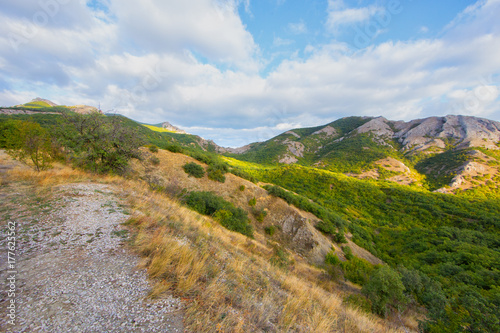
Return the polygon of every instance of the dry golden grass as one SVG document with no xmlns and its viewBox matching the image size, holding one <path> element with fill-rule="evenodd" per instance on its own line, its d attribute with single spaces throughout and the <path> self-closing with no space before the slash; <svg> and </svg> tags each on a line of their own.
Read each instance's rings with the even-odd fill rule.
<svg viewBox="0 0 500 333">
<path fill-rule="evenodd" d="M 283 270 L 271 265 L 269 259 L 273 252 L 272 248 L 222 228 L 209 218 L 201 216 L 181 206 L 174 200 L 159 193 L 153 193 L 140 184 L 127 184 L 133 191 L 130 203 L 141 213 L 131 218 L 130 223 L 137 231 L 133 245 L 146 259 L 142 263 L 156 283 L 152 293 L 156 298 L 167 291 L 187 299 L 185 324 L 192 332 L 258 332 L 263 331 L 288 332 L 398 332 L 380 318 L 348 308 L 343 304 L 342 296 L 325 290 L 318 285 L 319 270 L 302 262 L 296 264 L 293 269 Z"/>
<path fill-rule="evenodd" d="M 146 268 L 154 284 L 150 297 L 160 297 L 170 293 L 183 298 L 185 305 L 185 325 L 188 330 L 194 332 L 401 332 L 390 323 L 379 318 L 347 307 L 330 282 L 320 284 L 322 271 L 309 265 L 297 256 L 295 265 L 286 269 L 281 269 L 270 264 L 273 248 L 263 243 L 224 229 L 211 219 L 200 215 L 182 206 L 175 200 L 162 193 L 151 191 L 146 183 L 117 177 L 91 175 L 62 165 L 52 170 L 41 172 L 17 169 L 8 172 L 8 176 L 14 181 L 29 182 L 39 188 L 49 189 L 53 186 L 61 184 L 88 181 L 112 184 L 116 186 L 116 192 L 125 198 L 134 213 L 128 223 L 133 232 L 131 247 L 142 256 L 141 266 Z"/>
</svg>

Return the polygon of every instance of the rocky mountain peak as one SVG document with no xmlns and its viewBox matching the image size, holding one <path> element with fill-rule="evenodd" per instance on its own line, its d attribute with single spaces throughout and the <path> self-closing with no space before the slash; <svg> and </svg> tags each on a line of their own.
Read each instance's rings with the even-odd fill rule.
<svg viewBox="0 0 500 333">
<path fill-rule="evenodd" d="M 182 134 L 188 134 L 187 132 L 173 125 L 168 122 L 163 122 L 162 124 L 161 122 L 161 127 L 166 130 L 171 131 Z"/>
</svg>

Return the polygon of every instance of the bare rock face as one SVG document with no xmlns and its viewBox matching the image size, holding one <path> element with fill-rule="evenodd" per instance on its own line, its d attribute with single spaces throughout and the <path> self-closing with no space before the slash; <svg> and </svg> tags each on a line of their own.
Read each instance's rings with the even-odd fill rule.
<svg viewBox="0 0 500 333">
<path fill-rule="evenodd" d="M 279 163 L 288 164 L 296 163 L 299 160 L 296 157 L 285 154 L 279 161 Z"/>
<path fill-rule="evenodd" d="M 288 131 L 286 132 L 285 133 L 285 134 L 289 134 L 294 136 L 299 139 L 302 137 L 296 133 L 292 131 Z"/>
<path fill-rule="evenodd" d="M 162 128 L 167 130 L 182 134 L 188 134 L 185 131 L 173 125 L 168 122 L 163 122 L 161 125 Z"/>
<path fill-rule="evenodd" d="M 449 115 L 445 117 L 432 117 L 424 119 L 415 120 L 407 123 L 401 122 L 394 123 L 394 127 L 398 130 L 394 135 L 404 146 L 404 150 L 422 151 L 431 147 L 446 148 L 446 141 L 456 144 L 458 148 L 477 147 L 484 147 L 494 149 L 498 149 L 497 142 L 500 141 L 500 123 L 495 121 L 474 117 Z"/>
<path fill-rule="evenodd" d="M 359 134 L 366 133 L 371 133 L 377 136 L 393 137 L 394 133 L 390 126 L 388 120 L 383 117 L 378 117 L 371 120 L 358 128 L 357 131 Z"/>
<path fill-rule="evenodd" d="M 238 154 L 242 154 L 249 150 L 251 147 L 251 145 L 247 145 L 240 147 L 236 148 L 226 147 L 218 147 L 218 149 L 217 149 L 219 153 L 229 153 Z"/>
<path fill-rule="evenodd" d="M 331 249 L 332 243 L 323 235 L 313 227 L 311 221 L 297 213 L 291 213 L 284 215 L 276 223 L 281 226 L 282 233 L 286 241 L 293 250 L 307 258 L 312 262 L 316 264 L 322 264 L 326 253 Z"/>
<path fill-rule="evenodd" d="M 324 134 L 328 137 L 333 137 L 337 135 L 338 134 L 336 130 L 336 129 L 329 125 L 315 132 L 311 134 L 313 135 L 317 135 Z"/>
<path fill-rule="evenodd" d="M 293 141 L 291 141 L 287 139 L 283 143 L 287 145 L 288 147 L 288 151 L 292 154 L 297 157 L 303 157 L 303 154 L 305 147 L 302 143 Z"/>
<path fill-rule="evenodd" d="M 290 164 L 295 163 L 298 161 L 297 157 L 303 157 L 303 153 L 305 149 L 305 147 L 302 143 L 285 139 L 282 143 L 287 145 L 287 148 L 288 152 L 280 158 L 279 163 Z"/>
</svg>

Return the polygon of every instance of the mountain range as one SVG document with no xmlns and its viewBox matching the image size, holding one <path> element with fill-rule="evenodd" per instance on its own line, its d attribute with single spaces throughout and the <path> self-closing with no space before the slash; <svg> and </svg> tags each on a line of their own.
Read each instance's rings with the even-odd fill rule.
<svg viewBox="0 0 500 333">
<path fill-rule="evenodd" d="M 453 193 L 476 188 L 483 188 L 496 190 L 499 183 L 500 122 L 477 117 L 457 115 L 449 115 L 442 117 L 431 117 L 406 121 L 394 121 L 381 117 L 346 117 L 318 127 L 292 129 L 266 141 L 253 143 L 239 148 L 228 148 L 219 146 L 214 142 L 189 133 L 167 122 L 154 125 L 145 125 L 151 130 L 159 132 L 174 144 L 191 147 L 228 156 L 239 160 L 269 165 L 286 164 L 294 164 L 343 173 L 349 176 L 364 179 L 384 180 L 412 186 L 424 186 L 430 190 L 445 193 Z M 101 112 L 97 108 L 83 105 L 68 107 L 60 106 L 46 99 L 36 98 L 30 102 L 10 108 L 4 108 L 0 111 L 5 114 L 27 113 L 32 114 L 38 112 L 50 113 L 54 111 L 60 112 L 65 108 L 78 113 Z"/>
<path fill-rule="evenodd" d="M 385 179 L 407 185 L 411 184 L 420 185 L 427 183 L 431 189 L 446 192 L 483 185 L 495 177 L 498 172 L 498 153 L 500 149 L 500 122 L 470 116 L 450 115 L 443 117 L 432 117 L 408 121 L 390 121 L 383 117 L 347 117 L 322 126 L 289 130 L 264 142 L 254 143 L 241 148 L 222 151 L 235 158 L 251 162 L 269 164 L 277 163 L 305 165 L 342 173 L 359 178 Z"/>
</svg>

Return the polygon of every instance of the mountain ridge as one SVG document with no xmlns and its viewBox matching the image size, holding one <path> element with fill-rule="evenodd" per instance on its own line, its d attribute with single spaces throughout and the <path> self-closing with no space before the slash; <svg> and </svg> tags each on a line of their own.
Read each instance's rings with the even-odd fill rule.
<svg viewBox="0 0 500 333">
<path fill-rule="evenodd" d="M 230 156 L 245 161 L 268 164 L 297 164 L 321 168 L 355 177 L 381 179 L 398 182 L 405 185 L 416 184 L 422 185 L 421 177 L 426 177 L 432 189 L 447 193 L 460 189 L 468 189 L 473 177 L 493 179 L 498 170 L 498 160 L 495 155 L 500 149 L 500 122 L 477 117 L 457 115 L 449 115 L 441 117 L 431 117 L 406 121 L 392 121 L 382 117 L 345 117 L 324 125 L 310 128 L 300 128 L 289 130 L 264 142 L 250 144 L 243 150 L 228 151 Z"/>
</svg>

